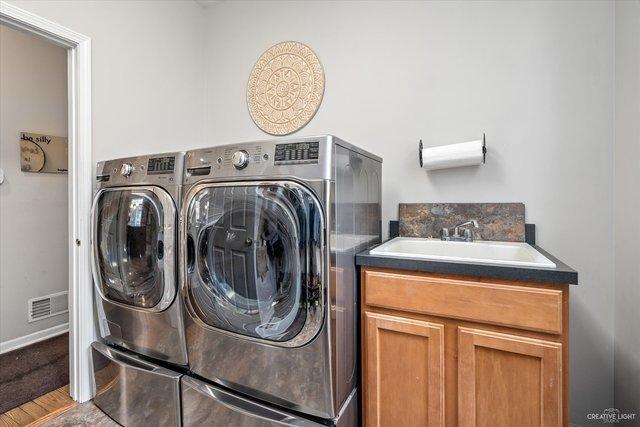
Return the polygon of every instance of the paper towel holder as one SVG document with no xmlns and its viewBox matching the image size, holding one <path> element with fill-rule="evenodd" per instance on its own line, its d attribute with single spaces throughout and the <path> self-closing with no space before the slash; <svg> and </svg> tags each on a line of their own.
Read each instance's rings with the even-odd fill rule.
<svg viewBox="0 0 640 427">
<path fill-rule="evenodd" d="M 485 133 L 483 133 L 482 141 L 483 163 L 484 165 L 486 162 L 486 152 L 487 154 L 486 142 Z M 421 139 L 420 138 L 419 144 L 419 148 L 418 152 L 419 156 L 419 162 L 421 169 L 423 166 L 423 159 L 422 155 L 423 151 L 423 143 Z"/>
</svg>

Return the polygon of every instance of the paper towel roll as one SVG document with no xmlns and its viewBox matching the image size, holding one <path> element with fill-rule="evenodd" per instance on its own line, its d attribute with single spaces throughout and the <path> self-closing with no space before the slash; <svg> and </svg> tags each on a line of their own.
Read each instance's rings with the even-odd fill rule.
<svg viewBox="0 0 640 427">
<path fill-rule="evenodd" d="M 434 170 L 457 167 L 476 165 L 483 163 L 485 151 L 483 139 L 474 141 L 453 144 L 435 147 L 425 148 L 420 147 L 420 154 L 421 166 L 427 170 Z"/>
</svg>

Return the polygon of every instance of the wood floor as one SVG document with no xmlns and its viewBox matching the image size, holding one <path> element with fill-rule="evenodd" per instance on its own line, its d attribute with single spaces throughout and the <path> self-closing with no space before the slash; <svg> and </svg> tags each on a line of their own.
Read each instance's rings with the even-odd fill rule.
<svg viewBox="0 0 640 427">
<path fill-rule="evenodd" d="M 77 402 L 73 401 L 69 394 L 69 385 L 65 386 L 50 392 L 31 401 L 23 404 L 0 415 L 0 427 L 33 426 L 40 426 L 64 412 L 76 406 Z"/>
</svg>

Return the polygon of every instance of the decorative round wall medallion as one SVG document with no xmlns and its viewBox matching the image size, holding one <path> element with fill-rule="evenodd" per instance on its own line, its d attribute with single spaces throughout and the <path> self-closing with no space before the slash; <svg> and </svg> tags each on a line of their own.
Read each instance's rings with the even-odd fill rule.
<svg viewBox="0 0 640 427">
<path fill-rule="evenodd" d="M 319 108 L 323 95 L 325 82 L 323 69 L 315 53 L 307 46 L 298 42 L 289 41 L 277 44 L 268 49 L 258 60 L 250 74 L 247 90 L 247 102 L 249 111 L 253 120 L 260 129 L 272 135 L 286 135 L 294 132 L 305 126 L 311 119 Z"/>
</svg>

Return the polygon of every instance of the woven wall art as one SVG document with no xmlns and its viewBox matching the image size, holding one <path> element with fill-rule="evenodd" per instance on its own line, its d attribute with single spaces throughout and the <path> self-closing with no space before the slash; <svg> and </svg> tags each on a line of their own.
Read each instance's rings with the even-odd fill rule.
<svg viewBox="0 0 640 427">
<path fill-rule="evenodd" d="M 265 132 L 274 135 L 285 135 L 295 132 L 303 127 L 313 118 L 319 107 L 323 97 L 325 80 L 322 66 L 314 52 L 307 46 L 298 42 L 288 41 L 274 45 L 261 55 L 250 74 L 247 90 L 247 102 L 250 115 L 257 126 Z"/>
</svg>

